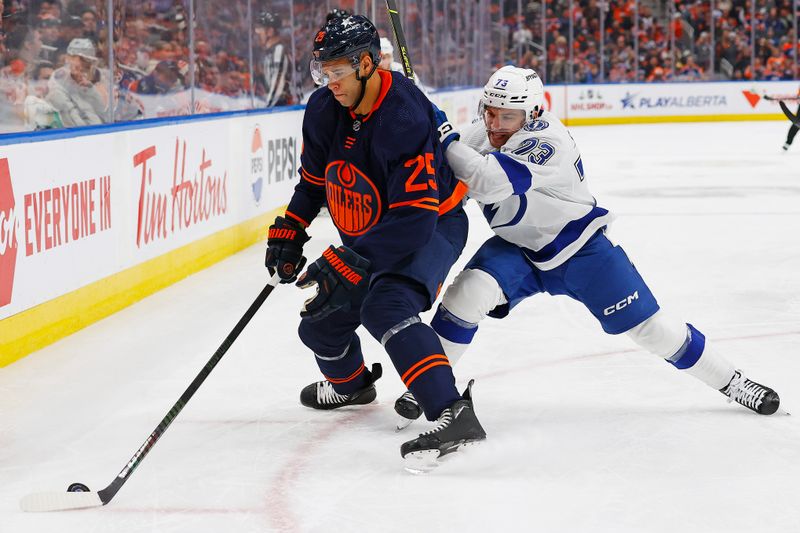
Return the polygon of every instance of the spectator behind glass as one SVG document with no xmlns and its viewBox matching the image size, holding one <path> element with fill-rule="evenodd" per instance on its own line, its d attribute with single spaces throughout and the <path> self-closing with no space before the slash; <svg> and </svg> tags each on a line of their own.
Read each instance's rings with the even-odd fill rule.
<svg viewBox="0 0 800 533">
<path fill-rule="evenodd" d="M 159 62 L 150 74 L 134 82 L 130 86 L 130 90 L 139 94 L 156 95 L 161 95 L 182 90 L 184 89 L 184 78 L 176 61 L 169 60 L 165 60 Z"/>
<path fill-rule="evenodd" d="M 65 65 L 53 72 L 49 83 L 47 100 L 59 113 L 65 127 L 99 124 L 103 123 L 106 111 L 102 97 L 95 87 L 95 83 L 100 81 L 100 73 L 97 67 L 98 60 L 93 43 L 87 39 L 80 38 L 72 41 L 67 48 Z"/>
<path fill-rule="evenodd" d="M 267 107 L 286 105 L 294 104 L 294 98 L 291 92 L 292 78 L 290 70 L 291 61 L 288 50 L 281 41 L 280 30 L 282 23 L 280 16 L 274 13 L 261 12 L 256 19 L 255 28 L 256 41 L 254 53 L 256 61 L 256 94 L 264 99 Z M 218 62 L 221 72 L 226 69 Z"/>
</svg>

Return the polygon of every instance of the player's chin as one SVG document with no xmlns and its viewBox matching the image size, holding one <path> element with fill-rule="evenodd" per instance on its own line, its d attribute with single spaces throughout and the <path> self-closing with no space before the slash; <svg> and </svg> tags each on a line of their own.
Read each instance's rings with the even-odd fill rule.
<svg viewBox="0 0 800 533">
<path fill-rule="evenodd" d="M 503 133 L 490 133 L 488 134 L 490 144 L 495 148 L 499 148 L 503 146 L 507 141 L 509 139 L 510 135 Z"/>
</svg>

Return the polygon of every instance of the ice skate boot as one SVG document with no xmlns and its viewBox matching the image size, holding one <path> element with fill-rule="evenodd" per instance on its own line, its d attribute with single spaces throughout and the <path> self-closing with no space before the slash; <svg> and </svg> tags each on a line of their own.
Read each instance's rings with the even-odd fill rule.
<svg viewBox="0 0 800 533">
<path fill-rule="evenodd" d="M 457 451 L 462 446 L 473 444 L 486 438 L 486 434 L 474 412 L 471 390 L 474 380 L 470 380 L 462 399 L 445 409 L 439 417 L 435 428 L 420 435 L 416 438 L 406 442 L 401 447 L 401 454 L 405 461 L 405 469 L 413 473 L 421 473 L 429 470 L 436 466 L 439 458 Z"/>
<path fill-rule="evenodd" d="M 782 147 L 783 151 L 786 152 L 789 150 L 790 146 L 790 144 L 786 143 L 784 143 Z"/>
<path fill-rule="evenodd" d="M 406 391 L 403 395 L 396 400 L 394 407 L 395 411 L 400 417 L 396 426 L 398 431 L 403 429 L 421 416 L 422 410 L 412 393 L 410 391 Z"/>
<path fill-rule="evenodd" d="M 369 384 L 361 390 L 348 394 L 338 394 L 333 388 L 332 384 L 326 380 L 315 382 L 303 388 L 300 395 L 301 404 L 311 408 L 323 410 L 329 410 L 351 405 L 360 405 L 370 403 L 376 399 L 376 390 L 373 384 L 382 376 L 382 366 L 378 363 L 373 363 L 371 371 L 365 370 L 368 374 L 369 380 Z"/>
<path fill-rule="evenodd" d="M 779 409 L 780 401 L 778 394 L 770 388 L 750 380 L 745 377 L 740 370 L 736 370 L 733 377 L 728 385 L 719 391 L 728 397 L 730 402 L 734 401 L 762 415 L 770 415 L 774 413 Z"/>
</svg>

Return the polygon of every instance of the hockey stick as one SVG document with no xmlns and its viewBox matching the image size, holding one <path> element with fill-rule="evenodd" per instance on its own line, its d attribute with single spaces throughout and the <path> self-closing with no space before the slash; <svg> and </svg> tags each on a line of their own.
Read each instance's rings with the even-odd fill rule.
<svg viewBox="0 0 800 533">
<path fill-rule="evenodd" d="M 779 105 L 782 111 L 791 122 L 796 126 L 800 127 L 800 117 L 792 113 L 783 101 L 779 101 Z"/>
<path fill-rule="evenodd" d="M 108 504 L 147 455 L 205 380 L 271 293 L 280 279 L 276 272 L 210 359 L 154 430 L 144 442 L 113 481 L 105 488 L 97 492 L 89 491 L 86 486 L 78 483 L 71 484 L 68 492 L 46 492 L 29 494 L 20 501 L 22 511 L 39 512 L 98 507 Z M 73 487 L 77 487 L 78 492 L 72 492 Z"/>
<path fill-rule="evenodd" d="M 415 80 L 415 75 L 409 57 L 407 44 L 401 23 L 399 13 L 397 6 L 396 0 L 386 0 L 387 10 L 389 15 L 391 27 L 395 37 L 396 43 L 399 49 L 405 76 L 411 80 Z"/>
</svg>

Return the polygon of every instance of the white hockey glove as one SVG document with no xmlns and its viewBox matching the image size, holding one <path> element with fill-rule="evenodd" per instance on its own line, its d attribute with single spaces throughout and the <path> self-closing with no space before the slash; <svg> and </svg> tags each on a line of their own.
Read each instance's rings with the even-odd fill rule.
<svg viewBox="0 0 800 533">
<path fill-rule="evenodd" d="M 432 103 L 433 110 L 439 136 L 440 143 L 444 152 L 446 152 L 449 145 L 452 142 L 460 139 L 460 134 L 449 121 L 445 113 L 439 109 L 436 105 Z"/>
</svg>

